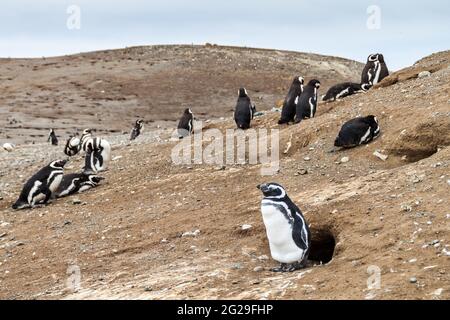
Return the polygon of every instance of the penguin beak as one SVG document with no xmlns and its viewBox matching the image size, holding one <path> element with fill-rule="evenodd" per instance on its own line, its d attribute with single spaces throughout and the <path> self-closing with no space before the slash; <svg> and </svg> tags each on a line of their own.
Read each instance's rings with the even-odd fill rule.
<svg viewBox="0 0 450 320">
<path fill-rule="evenodd" d="M 267 185 L 268 184 L 261 184 L 256 187 L 262 191 L 262 192 L 266 192 L 270 190 L 269 189 Z"/>
</svg>

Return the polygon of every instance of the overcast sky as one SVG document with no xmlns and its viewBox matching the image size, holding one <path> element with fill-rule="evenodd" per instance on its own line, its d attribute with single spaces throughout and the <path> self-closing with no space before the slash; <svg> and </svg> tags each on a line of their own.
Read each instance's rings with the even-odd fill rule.
<svg viewBox="0 0 450 320">
<path fill-rule="evenodd" d="M 168 0 L 162 1 L 128 0 L 14 0 L 2 0 L 0 15 L 0 57 L 32 57 L 51 56 L 137 45 L 164 44 L 203 44 L 207 42 L 228 45 L 282 49 L 334 55 L 365 61 L 369 53 L 383 53 L 390 69 L 397 69 L 411 64 L 424 56 L 437 51 L 450 49 L 450 0 L 409 1 L 405 0 L 343 0 L 339 1 L 311 0 L 225 0 L 221 1 L 207 0 Z M 68 29 L 67 19 L 73 16 L 66 11 L 71 4 L 80 7 L 80 29 Z M 376 8 L 380 8 L 378 21 Z"/>
</svg>

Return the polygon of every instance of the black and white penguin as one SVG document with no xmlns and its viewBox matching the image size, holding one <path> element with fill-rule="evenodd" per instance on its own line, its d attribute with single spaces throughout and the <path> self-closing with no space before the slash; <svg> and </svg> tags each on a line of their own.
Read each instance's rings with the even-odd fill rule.
<svg viewBox="0 0 450 320">
<path fill-rule="evenodd" d="M 193 120 L 194 120 L 194 116 L 190 108 L 186 108 L 183 113 L 182 117 L 179 121 L 177 128 L 179 138 L 181 139 L 192 134 L 194 129 L 194 125 Z"/>
<path fill-rule="evenodd" d="M 13 209 L 33 208 L 35 205 L 48 203 L 52 196 L 59 186 L 62 180 L 65 165 L 68 160 L 56 160 L 40 170 L 29 179 L 24 186 L 18 199 L 12 206 Z"/>
<path fill-rule="evenodd" d="M 370 87 L 370 85 L 368 84 L 362 84 L 350 82 L 346 82 L 338 84 L 337 84 L 333 86 L 330 88 L 322 99 L 324 101 L 334 101 L 338 99 L 342 98 L 358 93 L 367 91 Z"/>
<path fill-rule="evenodd" d="M 140 120 L 136 120 L 136 121 L 133 128 L 131 132 L 130 140 L 135 140 L 141 133 L 143 131 L 144 123 L 142 119 L 138 119 Z"/>
<path fill-rule="evenodd" d="M 250 97 L 249 97 L 245 88 L 240 88 L 238 94 L 238 98 L 237 103 L 235 108 L 234 117 L 237 127 L 244 130 L 250 128 L 250 123 L 253 118 L 256 111 L 256 107 L 252 103 Z"/>
<path fill-rule="evenodd" d="M 85 129 L 81 137 L 80 142 L 81 148 L 86 154 L 86 162 L 90 165 L 85 167 L 86 173 L 95 173 L 107 170 L 109 163 L 111 159 L 111 147 L 108 141 L 104 139 L 97 137 L 92 137 L 92 129 Z"/>
<path fill-rule="evenodd" d="M 278 267 L 271 270 L 278 272 L 291 272 L 299 269 L 305 267 L 311 245 L 311 234 L 305 218 L 300 210 L 289 198 L 285 190 L 280 184 L 273 183 L 261 184 L 256 187 L 262 191 L 264 197 L 261 203 L 261 209 L 263 220 L 265 225 L 272 258 L 282 264 Z"/>
<path fill-rule="evenodd" d="M 389 75 L 389 72 L 386 64 L 384 60 L 384 55 L 376 53 L 378 54 L 372 54 L 368 56 L 366 64 L 362 72 L 361 79 L 361 84 L 368 84 L 370 87 L 378 83 L 383 79 Z"/>
<path fill-rule="evenodd" d="M 372 115 L 364 117 L 358 117 L 350 120 L 345 123 L 342 127 L 339 133 L 337 138 L 335 140 L 334 145 L 337 147 L 349 148 L 368 143 L 377 137 L 380 133 L 380 129 L 377 118 Z"/>
<path fill-rule="evenodd" d="M 60 184 L 55 193 L 55 197 L 59 198 L 71 195 L 76 193 L 80 193 L 95 187 L 99 185 L 104 178 L 94 174 L 76 173 L 64 175 Z"/>
<path fill-rule="evenodd" d="M 283 124 L 291 122 L 294 122 L 296 111 L 296 105 L 300 96 L 303 91 L 304 79 L 301 77 L 295 77 L 293 81 L 286 97 L 283 104 L 280 121 L 279 119 L 278 124 Z"/>
<path fill-rule="evenodd" d="M 315 116 L 317 106 L 318 98 L 318 90 L 320 86 L 320 80 L 313 79 L 308 82 L 298 100 L 296 104 L 296 112 L 295 123 L 299 123 L 302 119 L 311 118 Z"/>
<path fill-rule="evenodd" d="M 81 145 L 80 140 L 77 136 L 72 136 L 74 137 L 70 137 L 67 141 L 64 150 L 64 154 L 65 154 L 70 157 L 75 155 L 78 154 L 81 149 Z"/>
<path fill-rule="evenodd" d="M 55 132 L 54 129 L 50 129 L 50 130 L 47 142 L 51 142 L 51 144 L 55 146 L 58 145 L 58 140 Z"/>
</svg>

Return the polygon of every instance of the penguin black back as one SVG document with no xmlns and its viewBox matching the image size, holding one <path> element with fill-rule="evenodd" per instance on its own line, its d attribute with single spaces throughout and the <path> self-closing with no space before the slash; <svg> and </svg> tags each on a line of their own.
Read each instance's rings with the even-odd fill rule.
<svg viewBox="0 0 450 320">
<path fill-rule="evenodd" d="M 380 129 L 377 118 L 372 115 L 365 117 L 358 117 L 350 120 L 345 123 L 342 127 L 334 143 L 335 147 L 351 148 L 362 144 L 366 144 L 370 142 L 380 134 Z"/>
<path fill-rule="evenodd" d="M 320 87 L 320 80 L 313 79 L 308 82 L 298 100 L 296 107 L 296 113 L 295 122 L 298 123 L 303 119 L 309 118 L 313 118 L 315 116 L 317 105 L 318 90 Z"/>
<path fill-rule="evenodd" d="M 56 146 L 57 144 L 58 146 L 58 140 L 55 132 L 54 129 L 50 129 L 48 140 L 48 142 L 51 142 L 51 144 Z"/>
<path fill-rule="evenodd" d="M 286 97 L 283 104 L 280 121 L 279 119 L 278 124 L 282 124 L 286 123 L 293 122 L 295 117 L 296 111 L 296 104 L 303 90 L 304 79 L 301 77 L 294 77 L 293 81 Z"/>
<path fill-rule="evenodd" d="M 179 138 L 181 139 L 192 134 L 194 129 L 193 124 L 194 117 L 192 112 L 189 107 L 184 110 L 184 111 L 182 116 L 179 122 L 177 127 Z"/>
<path fill-rule="evenodd" d="M 250 124 L 254 114 L 256 110 L 254 105 L 252 103 L 250 97 L 249 97 L 245 88 L 240 88 L 239 91 L 237 103 L 235 108 L 234 117 L 237 127 L 244 130 L 250 128 Z"/>
<path fill-rule="evenodd" d="M 328 90 L 326 94 L 323 98 L 322 100 L 325 101 L 334 101 L 337 99 L 343 98 L 354 94 L 360 92 L 366 91 L 368 88 L 368 86 L 364 84 L 362 85 L 358 83 L 348 82 L 343 82 L 345 83 L 340 83 L 333 86 Z"/>
</svg>

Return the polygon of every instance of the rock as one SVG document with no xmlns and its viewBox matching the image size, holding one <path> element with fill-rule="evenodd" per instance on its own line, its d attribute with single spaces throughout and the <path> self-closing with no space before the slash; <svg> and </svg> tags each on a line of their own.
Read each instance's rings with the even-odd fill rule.
<svg viewBox="0 0 450 320">
<path fill-rule="evenodd" d="M 236 270 L 242 269 L 242 264 L 238 263 L 235 264 L 230 268 Z"/>
<path fill-rule="evenodd" d="M 413 283 L 417 283 L 417 278 L 415 277 L 411 277 L 409 280 L 409 282 L 415 284 Z"/>
<path fill-rule="evenodd" d="M 122 156 L 116 156 L 112 158 L 112 161 L 116 161 L 122 158 Z"/>
<path fill-rule="evenodd" d="M 450 187 L 450 179 L 449 180 L 448 178 L 447 183 Z"/>
<path fill-rule="evenodd" d="M 254 268 L 253 271 L 256 272 L 260 272 L 264 270 L 265 269 L 261 266 L 258 266 Z"/>
<path fill-rule="evenodd" d="M 388 155 L 385 155 L 379 152 L 380 151 L 376 151 L 372 154 L 383 161 L 386 161 L 388 159 Z"/>
<path fill-rule="evenodd" d="M 196 230 L 192 232 L 188 231 L 189 232 L 184 232 L 182 235 L 182 237 L 195 237 L 199 235 L 200 234 L 200 230 L 196 229 L 198 230 Z"/>
<path fill-rule="evenodd" d="M 436 290 L 431 293 L 431 295 L 440 296 L 442 294 L 443 290 L 443 288 L 440 288 Z"/>
<path fill-rule="evenodd" d="M 241 226 L 241 230 L 244 231 L 246 231 L 252 229 L 252 225 L 248 224 L 245 224 Z"/>
<path fill-rule="evenodd" d="M 263 261 L 263 260 L 267 260 L 270 258 L 266 255 L 262 255 L 258 257 L 258 260 Z"/>
<path fill-rule="evenodd" d="M 76 198 L 72 200 L 72 204 L 75 205 L 81 204 L 82 203 L 80 199 Z"/>
<path fill-rule="evenodd" d="M 404 204 L 402 205 L 401 206 L 401 210 L 407 212 L 408 212 L 412 211 L 412 207 L 410 205 Z"/>
<path fill-rule="evenodd" d="M 8 234 L 5 232 L 4 233 L 0 233 L 0 238 L 2 238 Z"/>
<path fill-rule="evenodd" d="M 423 71 L 419 73 L 418 76 L 419 79 L 431 76 L 431 72 L 427 71 Z"/>
<path fill-rule="evenodd" d="M 310 161 L 311 159 L 311 158 L 307 156 L 307 157 L 302 158 L 305 160 L 303 161 Z"/>
<path fill-rule="evenodd" d="M 168 240 L 165 238 L 161 240 L 161 243 L 168 243 Z"/>
<path fill-rule="evenodd" d="M 264 112 L 256 112 L 254 115 L 254 117 L 258 117 L 264 115 Z"/>
<path fill-rule="evenodd" d="M 346 163 L 350 161 L 349 157 L 342 157 L 340 161 L 342 163 Z"/>
<path fill-rule="evenodd" d="M 2 148 L 8 152 L 12 152 L 14 150 L 15 146 L 14 144 L 8 143 L 4 143 L 2 147 L 4 147 Z"/>
<path fill-rule="evenodd" d="M 148 286 L 147 285 L 144 289 L 145 292 L 148 292 L 153 291 L 152 287 Z"/>
<path fill-rule="evenodd" d="M 297 173 L 297 175 L 304 175 L 308 174 L 308 170 L 306 169 L 300 169 Z"/>
</svg>

